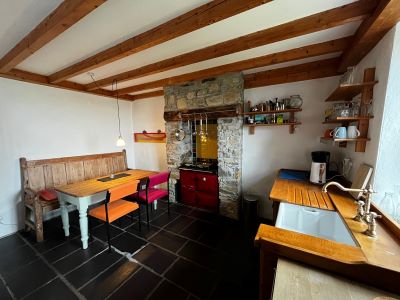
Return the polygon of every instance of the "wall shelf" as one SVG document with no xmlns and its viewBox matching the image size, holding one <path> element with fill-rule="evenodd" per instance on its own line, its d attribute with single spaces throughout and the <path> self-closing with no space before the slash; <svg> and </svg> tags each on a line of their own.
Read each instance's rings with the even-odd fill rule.
<svg viewBox="0 0 400 300">
<path fill-rule="evenodd" d="M 325 101 L 327 102 L 338 101 L 350 101 L 356 96 L 362 92 L 363 92 L 364 88 L 369 87 L 374 87 L 372 86 L 379 82 L 377 81 L 365 81 L 367 82 L 352 84 L 347 84 L 341 85 L 334 91 L 331 94 Z"/>
<path fill-rule="evenodd" d="M 297 125 L 301 125 L 301 122 L 284 122 L 286 123 L 277 124 L 279 123 L 269 124 L 244 124 L 244 126 L 249 127 L 249 130 L 250 134 L 254 134 L 255 128 L 256 127 L 261 127 L 278 126 L 290 126 L 289 128 L 289 132 L 292 133 L 294 132 L 294 127 Z"/>
<path fill-rule="evenodd" d="M 324 124 L 331 124 L 344 123 L 357 122 L 361 120 L 368 120 L 373 118 L 373 116 L 359 116 L 357 117 L 338 117 L 322 122 Z"/>
<path fill-rule="evenodd" d="M 275 114 L 288 113 L 295 112 L 299 112 L 303 110 L 300 108 L 297 109 L 293 109 L 277 110 L 268 111 L 264 111 L 246 112 L 240 114 L 244 116 L 259 115 Z"/>
<path fill-rule="evenodd" d="M 369 68 L 364 70 L 364 77 L 362 83 L 341 85 L 333 91 L 329 97 L 325 100 L 326 102 L 337 101 L 350 101 L 357 95 L 361 93 L 360 108 L 360 112 L 366 112 L 373 99 L 373 86 L 379 82 L 375 80 L 375 68 Z M 333 145 L 337 144 L 341 147 L 347 147 L 347 142 L 355 142 L 355 152 L 365 152 L 366 148 L 366 143 L 371 140 L 368 137 L 369 121 L 374 117 L 365 114 L 355 117 L 338 117 L 324 121 L 323 124 L 339 124 L 342 126 L 347 126 L 353 122 L 357 122 L 357 127 L 360 133 L 360 137 L 353 139 L 338 139 L 321 137 L 319 142 L 326 143 L 332 142 Z"/>
</svg>

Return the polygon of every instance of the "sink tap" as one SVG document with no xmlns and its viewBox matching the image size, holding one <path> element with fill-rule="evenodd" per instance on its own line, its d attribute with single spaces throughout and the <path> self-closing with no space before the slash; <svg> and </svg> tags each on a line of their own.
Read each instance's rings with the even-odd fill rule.
<svg viewBox="0 0 400 300">
<path fill-rule="evenodd" d="M 363 233 L 371 237 L 375 237 L 376 235 L 376 223 L 375 219 L 377 218 L 381 218 L 382 216 L 374 212 L 371 212 L 367 215 L 366 215 L 365 219 L 368 226 L 368 229 Z"/>
<path fill-rule="evenodd" d="M 370 207 L 372 199 L 372 195 L 374 192 L 372 188 L 372 185 L 368 185 L 368 187 L 363 189 L 351 188 L 347 188 L 338 183 L 338 182 L 333 181 L 328 183 L 323 186 L 322 191 L 326 193 L 329 186 L 334 185 L 338 187 L 340 189 L 344 191 L 351 192 L 361 192 L 362 194 L 362 198 L 366 201 L 358 201 L 357 215 L 353 220 L 360 221 L 366 220 L 367 217 L 370 213 Z"/>
</svg>

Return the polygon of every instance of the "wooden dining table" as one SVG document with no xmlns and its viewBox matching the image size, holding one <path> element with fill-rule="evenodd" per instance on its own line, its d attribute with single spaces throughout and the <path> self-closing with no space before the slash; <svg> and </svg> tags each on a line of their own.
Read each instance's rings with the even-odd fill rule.
<svg viewBox="0 0 400 300">
<path fill-rule="evenodd" d="M 87 214 L 89 206 L 105 200 L 107 192 L 109 189 L 128 182 L 137 181 L 143 178 L 156 174 L 158 172 L 136 169 L 132 169 L 115 174 L 113 179 L 111 175 L 103 176 L 98 178 L 92 179 L 57 187 L 55 189 L 58 195 L 58 199 L 60 204 L 61 214 L 65 236 L 69 236 L 69 225 L 68 204 L 72 204 L 76 206 L 79 212 L 79 219 L 81 238 L 83 249 L 88 248 L 88 219 Z M 126 177 L 114 178 L 122 173 L 128 174 Z M 106 181 L 101 181 L 98 179 L 106 179 L 107 177 L 112 180 Z"/>
</svg>

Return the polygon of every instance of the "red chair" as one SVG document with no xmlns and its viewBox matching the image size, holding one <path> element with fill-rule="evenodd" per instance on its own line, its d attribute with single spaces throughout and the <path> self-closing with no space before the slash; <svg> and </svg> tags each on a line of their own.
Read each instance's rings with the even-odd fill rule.
<svg viewBox="0 0 400 300">
<path fill-rule="evenodd" d="M 147 225 L 149 225 L 149 204 L 151 204 L 155 201 L 167 196 L 168 213 L 169 215 L 169 184 L 170 172 L 162 172 L 157 174 L 156 174 L 143 179 L 139 182 L 138 189 L 137 198 L 138 196 L 138 202 L 142 204 L 142 203 L 146 205 Z M 167 183 L 167 189 L 156 188 L 154 187 L 163 183 Z"/>
<path fill-rule="evenodd" d="M 106 226 L 107 237 L 109 248 L 109 252 L 111 252 L 110 232 L 109 227 L 109 223 L 110 223 L 130 213 L 133 222 L 133 211 L 138 210 L 139 226 L 139 231 L 141 222 L 140 217 L 140 212 L 139 205 L 135 203 L 122 199 L 123 198 L 136 193 L 138 185 L 136 180 L 135 182 L 128 183 L 109 189 L 106 197 L 105 204 L 98 206 L 94 208 L 89 211 L 89 215 L 105 222 Z"/>
</svg>

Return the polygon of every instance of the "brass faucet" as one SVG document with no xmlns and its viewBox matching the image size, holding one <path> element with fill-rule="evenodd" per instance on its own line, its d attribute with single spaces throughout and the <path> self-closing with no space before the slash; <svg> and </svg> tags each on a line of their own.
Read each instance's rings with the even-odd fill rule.
<svg viewBox="0 0 400 300">
<path fill-rule="evenodd" d="M 357 201 L 357 214 L 353 219 L 360 222 L 364 221 L 368 225 L 368 229 L 363 233 L 369 236 L 374 237 L 376 236 L 376 223 L 375 219 L 382 217 L 374 212 L 370 212 L 370 208 L 372 199 L 373 190 L 372 185 L 368 185 L 368 187 L 363 189 L 347 188 L 343 186 L 337 182 L 333 181 L 325 184 L 322 188 L 323 192 L 327 193 L 327 188 L 332 185 L 336 186 L 343 191 L 352 192 L 359 192 L 363 193 L 361 197 L 366 201 Z"/>
</svg>

